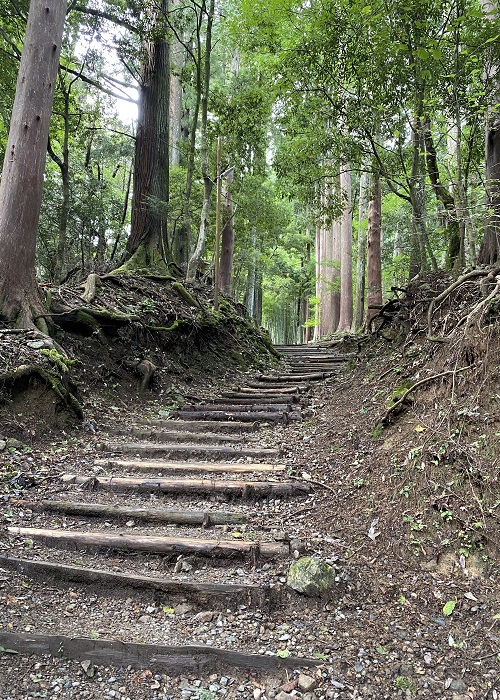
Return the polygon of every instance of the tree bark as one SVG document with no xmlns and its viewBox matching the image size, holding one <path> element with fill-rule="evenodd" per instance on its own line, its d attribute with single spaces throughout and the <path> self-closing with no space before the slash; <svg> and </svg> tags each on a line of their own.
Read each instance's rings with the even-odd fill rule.
<svg viewBox="0 0 500 700">
<path fill-rule="evenodd" d="M 368 242 L 367 265 L 367 307 L 365 321 L 365 326 L 369 331 L 371 321 L 378 311 L 372 307 L 382 305 L 382 299 L 381 248 L 381 182 L 380 177 L 374 176 L 371 198 L 369 203 L 368 212 Z"/>
<path fill-rule="evenodd" d="M 353 304 L 352 263 L 352 223 L 351 200 L 351 176 L 349 170 L 343 170 L 340 177 L 341 191 L 344 198 L 344 207 L 341 225 L 341 256 L 340 283 L 341 287 L 340 292 L 340 313 L 338 327 L 338 331 L 350 331 L 352 326 L 353 316 Z"/>
<path fill-rule="evenodd" d="M 131 225 L 131 232 L 126 245 L 129 267 L 154 267 L 170 261 L 170 256 L 167 229 L 167 211 L 169 196 L 169 126 L 170 64 L 170 47 L 165 37 L 165 25 L 164 18 L 168 12 L 169 0 L 162 0 L 161 6 L 151 28 L 151 33 L 157 35 L 145 43 L 142 67 L 141 84 L 139 90 L 139 112 L 135 147 L 134 170 L 134 184 L 132 200 Z"/>
<path fill-rule="evenodd" d="M 41 308 L 35 278 L 35 261 L 37 232 L 41 203 L 50 119 L 67 5 L 66 0 L 32 0 L 28 16 L 25 39 L 21 59 L 0 187 L 0 317 L 24 327 L 33 326 L 33 312 Z"/>
<path fill-rule="evenodd" d="M 212 38 L 212 29 L 215 10 L 215 0 L 210 0 L 210 4 L 207 17 L 207 24 L 205 40 L 205 48 L 203 82 L 203 93 L 201 103 L 201 109 L 202 113 L 201 122 L 200 149 L 200 157 L 204 188 L 203 200 L 197 244 L 188 263 L 186 279 L 191 282 L 195 279 L 199 261 L 203 252 L 208 231 L 208 220 L 210 209 L 210 202 L 213 185 L 209 170 L 209 163 L 207 137 L 208 109 L 208 100 L 210 85 Z"/>
<path fill-rule="evenodd" d="M 234 246 L 234 216 L 231 187 L 233 181 L 234 171 L 231 169 L 223 180 L 223 226 L 221 242 L 220 273 L 219 283 L 221 291 L 229 296 L 231 292 Z"/>
<path fill-rule="evenodd" d="M 359 200 L 358 223 L 358 238 L 357 253 L 356 276 L 356 302 L 354 326 L 356 331 L 363 327 L 365 311 L 365 286 L 366 264 L 367 228 L 366 223 L 368 203 L 367 199 L 368 189 L 368 172 L 362 172 L 360 179 Z"/>
<path fill-rule="evenodd" d="M 485 230 L 478 258 L 479 264 L 492 265 L 500 260 L 500 118 L 497 110 L 490 109 L 487 118 L 485 133 L 485 158 L 486 180 L 486 215 Z M 491 80 L 493 84 L 493 88 L 491 100 L 491 106 L 498 104 L 500 93 L 499 66 L 495 65 L 492 70 Z M 491 21 L 498 19 L 498 2 L 494 0 L 482 0 L 483 10 Z"/>
</svg>

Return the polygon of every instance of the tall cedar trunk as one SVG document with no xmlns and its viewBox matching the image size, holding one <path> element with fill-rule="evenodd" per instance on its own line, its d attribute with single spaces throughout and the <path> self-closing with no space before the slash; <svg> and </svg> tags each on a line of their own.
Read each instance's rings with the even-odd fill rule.
<svg viewBox="0 0 500 700">
<path fill-rule="evenodd" d="M 354 325 L 356 331 L 362 328 L 364 322 L 365 300 L 366 251 L 367 241 L 367 223 L 368 191 L 368 173 L 363 171 L 360 178 L 359 193 L 358 226 L 357 259 L 356 270 L 356 301 Z"/>
<path fill-rule="evenodd" d="M 203 199 L 197 243 L 195 249 L 188 262 L 186 278 L 190 282 L 195 279 L 199 261 L 203 252 L 208 231 L 208 222 L 210 210 L 210 201 L 213 185 L 209 170 L 209 159 L 207 139 L 208 107 L 210 84 L 212 37 L 212 28 L 215 10 L 215 0 L 210 0 L 210 4 L 207 17 L 207 23 L 205 41 L 205 46 L 203 84 L 203 93 L 201 103 L 202 114 L 201 119 L 200 154 L 201 166 L 203 181 Z"/>
<path fill-rule="evenodd" d="M 483 240 L 478 257 L 478 263 L 491 266 L 500 260 L 500 119 L 496 118 L 490 120 L 487 126 L 486 139 L 486 179 L 487 221 Z"/>
<path fill-rule="evenodd" d="M 181 72 L 184 66 L 185 50 L 180 41 L 172 39 L 170 60 L 171 66 L 170 89 L 170 165 L 175 166 L 180 166 L 180 143 L 182 139 L 182 97 L 183 95 L 180 77 Z"/>
<path fill-rule="evenodd" d="M 341 225 L 341 254 L 340 258 L 341 266 L 340 274 L 341 278 L 340 301 L 340 314 L 338 328 L 339 331 L 350 331 L 353 320 L 353 291 L 352 274 L 353 270 L 352 261 L 352 222 L 351 199 L 351 177 L 349 169 L 341 173 L 340 179 L 342 195 L 344 198 L 344 207 Z"/>
<path fill-rule="evenodd" d="M 154 40 L 148 41 L 145 46 L 139 95 L 139 111 L 135 147 L 134 170 L 134 185 L 132 201 L 131 230 L 126 247 L 129 257 L 135 255 L 139 266 L 149 266 L 161 260 L 168 261 L 169 251 L 167 232 L 167 210 L 169 195 L 169 116 L 170 70 L 169 66 L 170 48 L 165 38 L 158 36 Z M 155 26 L 151 30 L 158 35 L 162 35 L 163 18 L 168 11 L 168 0 L 162 0 Z"/>
<path fill-rule="evenodd" d="M 246 302 L 248 317 L 253 318 L 254 317 L 255 307 L 255 292 L 256 278 L 257 256 L 257 232 L 255 226 L 252 226 L 251 231 L 251 258 L 248 270 L 246 293 Z"/>
<path fill-rule="evenodd" d="M 310 308 L 309 295 L 310 291 L 308 286 L 304 291 L 303 304 L 303 314 L 302 323 L 307 324 L 309 320 L 310 312 Z M 309 275 L 310 264 L 311 256 L 311 244 L 307 242 L 306 251 L 306 256 L 307 274 Z M 309 325 L 305 325 L 303 335 L 303 342 L 307 344 L 310 340 L 310 333 L 311 329 Z"/>
<path fill-rule="evenodd" d="M 230 295 L 231 291 L 234 248 L 234 216 L 231 187 L 233 180 L 234 170 L 230 169 L 223 181 L 223 211 L 222 213 L 223 227 L 221 239 L 220 274 L 219 281 L 220 288 L 225 294 Z"/>
<path fill-rule="evenodd" d="M 315 231 L 315 294 L 316 298 L 315 313 L 315 323 L 313 337 L 313 341 L 317 341 L 321 335 L 321 289 L 322 283 L 321 276 L 322 270 L 321 265 L 321 261 L 323 253 L 322 248 L 323 240 L 321 234 L 321 228 L 319 224 L 316 224 Z"/>
<path fill-rule="evenodd" d="M 380 177 L 375 177 L 373 183 L 371 197 L 368 208 L 368 238 L 367 261 L 367 306 L 365 322 L 365 327 L 369 330 L 371 321 L 377 313 L 377 309 L 382 303 L 382 284 L 381 261 L 381 182 Z"/>
<path fill-rule="evenodd" d="M 491 109 L 500 102 L 500 92 L 499 65 L 494 65 L 491 78 L 493 85 L 490 108 L 487 118 L 485 132 L 486 202 L 486 218 L 484 235 L 478 258 L 479 264 L 491 265 L 497 263 L 500 259 L 500 119 L 497 108 Z M 483 11 L 487 14 L 488 19 L 494 21 L 498 19 L 498 2 L 494 0 L 482 0 Z"/>
<path fill-rule="evenodd" d="M 29 11 L 24 44 L 21 59 L 0 188 L 0 317 L 23 326 L 33 326 L 33 311 L 41 308 L 35 278 L 35 261 L 37 232 L 41 203 L 50 119 L 67 5 L 66 0 L 32 0 Z"/>
</svg>

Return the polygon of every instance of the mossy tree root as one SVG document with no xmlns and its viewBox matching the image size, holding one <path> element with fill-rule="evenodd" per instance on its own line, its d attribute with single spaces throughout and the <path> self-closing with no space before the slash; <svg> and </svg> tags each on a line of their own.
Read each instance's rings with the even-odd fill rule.
<svg viewBox="0 0 500 700">
<path fill-rule="evenodd" d="M 79 418 L 83 418 L 83 410 L 81 405 L 68 386 L 65 386 L 65 382 L 61 377 L 45 368 L 35 365 L 21 365 L 15 369 L 0 373 L 0 385 L 11 384 L 15 384 L 24 380 L 28 380 L 33 377 L 37 377 L 43 381 Z"/>
</svg>

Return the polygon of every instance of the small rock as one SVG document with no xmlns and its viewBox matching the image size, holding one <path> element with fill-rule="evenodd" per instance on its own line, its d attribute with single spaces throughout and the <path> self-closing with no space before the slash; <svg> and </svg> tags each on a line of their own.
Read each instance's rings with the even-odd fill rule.
<svg viewBox="0 0 500 700">
<path fill-rule="evenodd" d="M 6 440 L 0 439 L 0 451 L 2 451 L 6 448 L 7 444 Z"/>
<path fill-rule="evenodd" d="M 174 611 L 175 615 L 182 615 L 187 613 L 191 611 L 192 610 L 192 606 L 186 603 L 182 603 L 174 607 Z"/>
<path fill-rule="evenodd" d="M 317 700 L 317 695 L 313 692 L 306 692 L 308 693 L 304 693 L 302 697 L 302 700 Z"/>
<path fill-rule="evenodd" d="M 194 619 L 199 622 L 203 624 L 204 623 L 211 622 L 214 617 L 214 612 L 212 611 L 202 611 L 196 615 Z"/>
<path fill-rule="evenodd" d="M 311 597 L 320 597 L 325 596 L 335 583 L 335 570 L 318 557 L 302 557 L 292 563 L 289 569 L 286 582 L 289 587 L 298 592 Z"/>
<path fill-rule="evenodd" d="M 37 340 L 33 341 L 28 341 L 26 344 L 27 347 L 34 349 L 41 349 L 45 347 L 46 346 L 45 341 L 41 340 Z"/>
<path fill-rule="evenodd" d="M 254 700 L 260 700 L 262 697 L 264 693 L 264 691 L 263 690 L 259 688 L 255 688 L 253 692 L 253 696 Z M 239 692 L 244 692 L 242 691 L 241 691 Z"/>
<path fill-rule="evenodd" d="M 143 615 L 138 618 L 138 622 L 145 623 L 150 621 L 151 620 L 151 616 L 149 615 Z"/>
<path fill-rule="evenodd" d="M 293 700 L 293 698 L 294 696 L 290 694 L 283 691 L 280 691 L 276 696 L 276 700 Z"/>
<path fill-rule="evenodd" d="M 85 660 L 81 662 L 81 665 L 86 675 L 90 678 L 94 677 L 95 673 L 95 669 L 91 661 L 89 660 Z"/>
<path fill-rule="evenodd" d="M 6 447 L 9 448 L 19 449 L 22 448 L 23 444 L 22 442 L 14 438 L 8 438 L 6 442 Z"/>
<path fill-rule="evenodd" d="M 448 686 L 452 691 L 455 691 L 459 693 L 464 693 L 468 688 L 467 684 L 466 684 L 462 678 L 453 678 L 455 679 L 450 679 L 450 682 Z"/>
<path fill-rule="evenodd" d="M 300 672 L 298 682 L 298 688 L 303 692 L 310 692 L 316 688 L 317 684 L 316 679 Z"/>
</svg>

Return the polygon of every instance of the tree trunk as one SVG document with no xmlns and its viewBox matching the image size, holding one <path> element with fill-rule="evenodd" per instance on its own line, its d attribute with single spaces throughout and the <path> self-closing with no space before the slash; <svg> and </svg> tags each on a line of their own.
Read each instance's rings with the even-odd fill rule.
<svg viewBox="0 0 500 700">
<path fill-rule="evenodd" d="M 322 248 L 323 241 L 319 224 L 316 224 L 315 233 L 315 276 L 316 274 L 315 289 L 316 300 L 315 309 L 315 323 L 313 337 L 313 341 L 319 340 L 321 333 L 321 288 L 322 284 L 321 275 L 321 261 L 323 253 Z"/>
<path fill-rule="evenodd" d="M 257 268 L 257 232 L 254 226 L 251 229 L 251 259 L 247 278 L 246 299 L 247 313 L 250 318 L 254 318 L 255 306 L 256 266 Z"/>
<path fill-rule="evenodd" d="M 431 131 L 429 118 L 426 116 L 422 121 L 422 128 L 425 146 L 427 172 L 437 200 L 444 206 L 444 227 L 447 246 L 446 262 L 448 268 L 455 268 L 460 265 L 461 241 L 458 215 L 456 210 L 455 199 L 448 189 L 441 182 L 437 156 Z"/>
<path fill-rule="evenodd" d="M 486 199 L 486 218 L 484 235 L 478 258 L 479 264 L 492 265 L 500 261 L 500 120 L 497 107 L 500 94 L 499 65 L 494 65 L 491 78 L 493 86 L 490 109 L 487 118 L 485 133 Z M 498 4 L 496 0 L 482 0 L 483 11 L 488 14 L 488 20 L 493 21 L 498 20 Z"/>
<path fill-rule="evenodd" d="M 367 199 L 368 191 L 368 172 L 362 172 L 360 179 L 358 225 L 357 265 L 356 266 L 356 300 L 355 317 L 354 326 L 356 331 L 362 328 L 364 322 L 365 308 L 365 285 L 366 263 L 367 229 L 367 213 L 368 203 Z"/>
<path fill-rule="evenodd" d="M 380 177 L 375 176 L 372 188 L 372 192 L 368 210 L 368 238 L 367 261 L 367 306 L 365 322 L 365 326 L 369 331 L 371 321 L 377 313 L 377 309 L 382 303 L 382 285 L 381 262 L 381 182 Z"/>
<path fill-rule="evenodd" d="M 212 39 L 212 28 L 215 10 L 215 0 L 210 0 L 210 4 L 207 19 L 207 24 L 205 40 L 204 72 L 203 83 L 203 94 L 201 104 L 202 113 L 200 143 L 200 157 L 204 188 L 203 200 L 197 244 L 188 263 L 186 278 L 191 282 L 195 279 L 199 261 L 203 252 L 208 231 L 208 220 L 210 209 L 210 199 L 213 186 L 213 182 L 210 176 L 207 137 L 208 107 L 208 100 L 210 85 Z"/>
<path fill-rule="evenodd" d="M 234 171 L 231 169 L 223 180 L 223 226 L 221 242 L 220 273 L 219 281 L 221 290 L 229 296 L 231 292 L 234 246 L 234 214 L 231 189 L 230 187 L 233 181 Z"/>
<path fill-rule="evenodd" d="M 500 120 L 496 114 L 489 119 L 486 129 L 485 149 L 486 153 L 486 195 L 487 217 L 484 235 L 478 258 L 479 264 L 490 265 L 497 263 L 500 258 Z"/>
<path fill-rule="evenodd" d="M 142 66 L 141 84 L 139 90 L 139 112 L 135 147 L 134 170 L 134 185 L 132 201 L 131 232 L 126 245 L 127 254 L 130 259 L 125 266 L 130 268 L 139 267 L 163 267 L 170 259 L 167 231 L 167 211 L 169 196 L 169 119 L 170 69 L 169 65 L 170 47 L 164 36 L 156 36 L 154 40 L 147 41 L 144 47 L 144 56 Z M 151 31 L 160 35 L 163 31 L 163 18 L 168 12 L 168 0 L 163 0 Z"/>
<path fill-rule="evenodd" d="M 345 197 L 343 215 L 341 225 L 341 251 L 340 262 L 341 260 L 340 281 L 341 286 L 340 293 L 340 314 L 338 328 L 339 331 L 350 331 L 352 326 L 353 317 L 352 272 L 352 222 L 351 199 L 351 175 L 349 170 L 343 170 L 340 177 L 341 188 L 342 196 Z"/>
<path fill-rule="evenodd" d="M 37 231 L 41 204 L 50 119 L 66 12 L 66 0 L 32 0 L 29 11 L 24 44 L 21 59 L 0 188 L 0 317 L 26 327 L 33 326 L 33 311 L 41 308 L 35 278 L 35 262 Z"/>
</svg>

